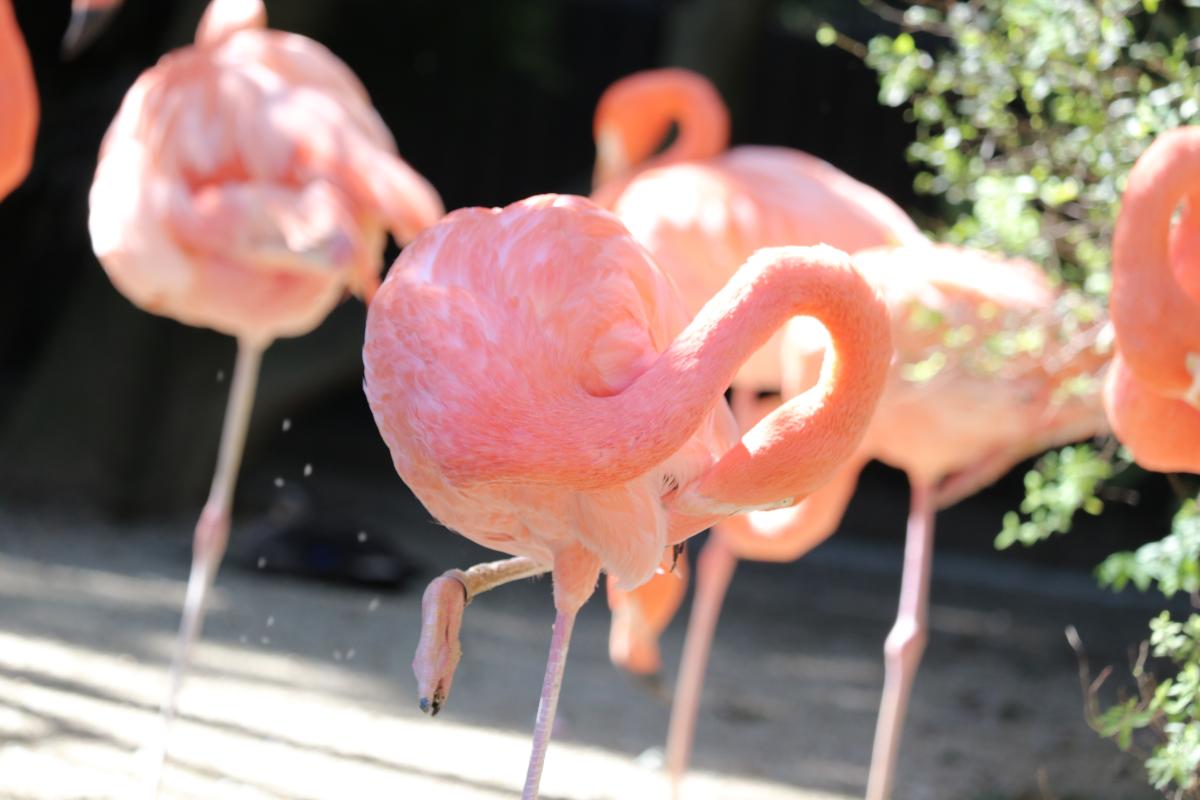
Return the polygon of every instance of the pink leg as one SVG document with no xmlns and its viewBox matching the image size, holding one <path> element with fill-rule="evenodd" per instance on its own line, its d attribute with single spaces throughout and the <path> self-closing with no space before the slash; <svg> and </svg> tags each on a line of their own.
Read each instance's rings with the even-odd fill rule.
<svg viewBox="0 0 1200 800">
<path fill-rule="evenodd" d="M 503 584 L 544 573 L 550 568 L 523 556 L 476 565 L 466 570 L 450 570 L 430 583 L 422 597 L 422 629 L 413 667 L 418 682 L 419 704 L 422 711 L 436 715 L 448 697 L 455 671 L 461 656 L 459 633 L 465 608 L 475 596 Z"/>
<path fill-rule="evenodd" d="M 228 539 L 233 494 L 246 436 L 264 345 L 239 340 L 237 360 L 223 427 L 214 480 L 194 533 L 193 558 L 177 642 L 169 677 L 168 691 L 161 708 L 161 728 L 158 740 L 153 743 L 150 780 L 151 796 L 157 797 L 167 752 L 169 731 L 175 715 L 178 696 L 190 662 L 191 650 L 201 631 L 207 596 L 225 552 Z"/>
<path fill-rule="evenodd" d="M 904 719 L 917 669 L 927 641 L 928 602 L 933 548 L 934 520 L 933 491 L 929 486 L 913 485 L 907 532 L 899 611 L 896 621 L 885 642 L 885 681 L 880 712 L 878 719 L 868 783 L 867 800 L 889 800 L 891 793 Z"/>
<path fill-rule="evenodd" d="M 572 545 L 554 554 L 554 598 L 557 611 L 545 675 L 536 718 L 531 754 L 521 800 L 537 800 L 540 782 L 547 750 L 552 733 L 571 635 L 577 612 L 592 594 L 600 573 L 600 564 L 597 558 L 581 546 Z"/>
<path fill-rule="evenodd" d="M 696 567 L 696 588 L 669 725 L 666 759 L 673 795 L 678 796 L 680 785 L 687 768 L 710 650 L 721 607 L 737 563 L 732 550 L 714 534 L 698 557 Z"/>
<path fill-rule="evenodd" d="M 559 610 L 556 614 L 550 650 L 536 718 L 531 755 L 521 800 L 537 800 L 541 776 L 555 718 L 576 611 Z"/>
</svg>

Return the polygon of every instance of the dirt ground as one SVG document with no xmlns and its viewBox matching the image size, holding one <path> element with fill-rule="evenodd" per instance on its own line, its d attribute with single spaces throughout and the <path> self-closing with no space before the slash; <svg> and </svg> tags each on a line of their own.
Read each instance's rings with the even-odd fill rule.
<svg viewBox="0 0 1200 800">
<path fill-rule="evenodd" d="M 548 583 L 535 579 L 485 595 L 471 606 L 463 633 L 465 654 L 447 709 L 434 721 L 418 712 L 410 664 L 418 630 L 418 602 L 425 575 L 400 594 L 298 581 L 259 570 L 235 549 L 234 562 L 221 574 L 194 673 L 185 687 L 164 796 L 175 798 L 496 798 L 516 796 L 520 787 L 553 614 Z M 188 522 L 123 526 L 0 513 L 0 797 L 12 800 L 68 800 L 137 797 L 140 747 L 152 736 L 186 576 Z M 938 552 L 933 592 L 931 640 L 913 697 L 898 780 L 896 800 L 1125 800 L 1158 796 L 1145 785 L 1139 764 L 1085 727 L 1075 661 L 1063 637 L 1064 625 L 1076 624 L 1096 665 L 1126 662 L 1128 645 L 1142 636 L 1155 601 L 1100 593 L 1084 573 L 983 556 Z M 895 611 L 901 542 L 833 539 L 799 564 L 739 566 L 716 640 L 687 798 L 834 800 L 862 796 L 882 675 L 881 646 Z M 666 797 L 658 769 L 684 621 L 679 619 L 665 637 L 666 679 L 658 688 L 617 673 L 606 660 L 607 608 L 598 596 L 581 613 L 570 656 L 557 730 L 542 784 L 546 800 Z M 372 512 L 371 531 L 386 532 L 431 571 L 474 562 L 483 552 L 424 521 L 420 508 L 401 500 Z"/>
</svg>

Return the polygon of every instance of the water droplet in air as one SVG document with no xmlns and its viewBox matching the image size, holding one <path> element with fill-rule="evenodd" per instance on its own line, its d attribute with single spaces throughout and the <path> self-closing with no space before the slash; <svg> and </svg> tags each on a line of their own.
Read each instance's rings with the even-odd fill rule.
<svg viewBox="0 0 1200 800">
<path fill-rule="evenodd" d="M 356 652 L 354 648 L 350 648 L 347 652 L 345 656 L 346 660 L 352 660 L 355 656 Z"/>
<path fill-rule="evenodd" d="M 216 374 L 216 381 L 221 384 L 225 378 L 225 372 L 223 369 L 219 369 Z"/>
<path fill-rule="evenodd" d="M 313 468 L 311 463 L 306 463 L 303 469 L 303 473 L 304 477 L 310 477 L 313 472 Z"/>
<path fill-rule="evenodd" d="M 274 625 L 275 619 L 273 616 L 268 616 L 266 623 L 267 626 L 270 627 Z"/>
<path fill-rule="evenodd" d="M 368 611 L 372 612 L 378 609 L 380 605 L 380 597 L 374 597 L 370 602 L 368 606 Z"/>
<path fill-rule="evenodd" d="M 287 432 L 291 429 L 292 423 L 290 418 L 284 418 L 282 422 L 282 431 Z"/>
<path fill-rule="evenodd" d="M 257 561 L 257 569 L 263 569 L 267 565 L 267 561 L 266 557 L 259 557 Z"/>
<path fill-rule="evenodd" d="M 285 484 L 285 480 L 281 477 L 276 477 L 274 480 L 274 484 L 276 488 L 283 488 Z"/>
<path fill-rule="evenodd" d="M 269 645 L 270 643 L 270 638 L 266 636 L 262 636 L 260 640 L 261 644 L 265 645 Z"/>
<path fill-rule="evenodd" d="M 363 543 L 367 541 L 368 535 L 366 531 L 359 531 L 357 535 L 357 540 L 359 543 Z"/>
</svg>

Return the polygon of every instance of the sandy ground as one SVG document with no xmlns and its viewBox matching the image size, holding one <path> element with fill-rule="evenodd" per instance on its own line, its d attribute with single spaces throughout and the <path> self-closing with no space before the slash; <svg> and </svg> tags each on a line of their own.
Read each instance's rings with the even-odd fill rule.
<svg viewBox="0 0 1200 800">
<path fill-rule="evenodd" d="M 409 665 L 417 634 L 420 581 L 403 593 L 391 594 L 288 580 L 233 564 L 221 574 L 195 671 L 184 691 L 165 794 L 174 798 L 511 798 L 520 787 L 552 619 L 549 585 L 536 579 L 486 595 L 471 606 L 463 635 L 466 651 L 447 710 L 434 721 L 418 713 Z M 186 524 L 114 528 L 0 513 L 0 797 L 14 800 L 136 797 L 139 748 L 152 736 L 186 573 Z M 933 596 L 931 641 L 917 685 L 903 749 L 896 800 L 1150 799 L 1138 765 L 1084 726 L 1076 666 L 1062 635 L 1066 623 L 1077 625 L 1097 664 L 1125 661 L 1125 647 L 1142 635 L 1153 600 L 1115 598 L 1094 589 L 1088 576 L 978 557 L 939 554 Z M 862 795 L 882 674 L 880 647 L 894 613 L 901 545 L 833 541 L 796 566 L 742 565 L 718 633 L 687 798 L 838 800 Z M 657 765 L 668 712 L 667 692 L 617 673 L 606 661 L 606 604 L 598 598 L 585 607 L 575 632 L 557 730 L 543 785 L 546 800 L 666 797 Z M 419 522 L 420 512 L 403 509 L 389 522 L 406 548 L 431 569 L 466 564 L 479 554 L 467 543 Z M 672 677 L 684 630 L 680 620 L 666 636 L 667 675 Z"/>
</svg>

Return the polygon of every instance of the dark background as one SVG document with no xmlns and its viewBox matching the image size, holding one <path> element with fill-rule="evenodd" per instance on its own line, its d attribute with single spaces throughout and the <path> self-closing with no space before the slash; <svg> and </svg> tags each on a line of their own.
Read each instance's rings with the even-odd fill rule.
<svg viewBox="0 0 1200 800">
<path fill-rule="evenodd" d="M 588 193 L 592 162 L 591 114 L 600 92 L 615 79 L 642 68 L 674 64 L 695 68 L 715 79 L 733 108 L 733 142 L 786 145 L 811 152 L 890 195 L 926 228 L 937 227 L 937 206 L 913 194 L 904 151 L 913 134 L 901 111 L 878 105 L 874 74 L 845 51 L 818 46 L 811 35 L 818 20 L 830 20 L 844 33 L 863 41 L 889 25 L 855 3 L 699 0 L 536 0 L 379 2 L 367 0 L 270 0 L 271 26 L 312 36 L 344 59 L 363 81 L 407 160 L 436 186 L 449 209 L 470 205 L 501 205 L 541 191 Z M 32 51 L 41 94 L 42 116 L 34 168 L 25 183 L 0 206 L 4 280 L 0 298 L 0 505 L 53 508 L 120 519 L 198 512 L 210 478 L 235 346 L 229 338 L 140 312 L 115 291 L 93 257 L 86 230 L 87 193 L 101 137 L 129 84 L 165 51 L 189 42 L 204 3 L 128 0 L 100 41 L 71 63 L 61 60 L 58 45 L 68 17 L 67 0 L 16 0 L 17 14 Z M 281 500 L 274 476 L 298 476 L 304 463 L 315 464 L 314 478 L 299 483 L 330 536 L 353 535 L 352 511 L 328 508 L 321 489 L 324 481 L 352 481 L 403 494 L 360 392 L 363 306 L 344 303 L 316 333 L 276 343 L 266 355 L 239 494 L 239 513 L 259 513 Z M 1002 558 L 1031 558 L 1089 569 L 1106 553 L 1165 532 L 1172 503 L 1166 482 L 1133 471 L 1121 480 L 1143 496 L 1138 510 L 1119 503 L 1100 519 L 1086 518 L 1071 536 Z M 988 552 L 1003 513 L 1020 503 L 1022 469 L 942 517 L 942 547 Z M 857 503 L 848 512 L 854 535 L 899 536 L 908 496 L 902 476 L 877 465 L 864 475 Z"/>
</svg>

